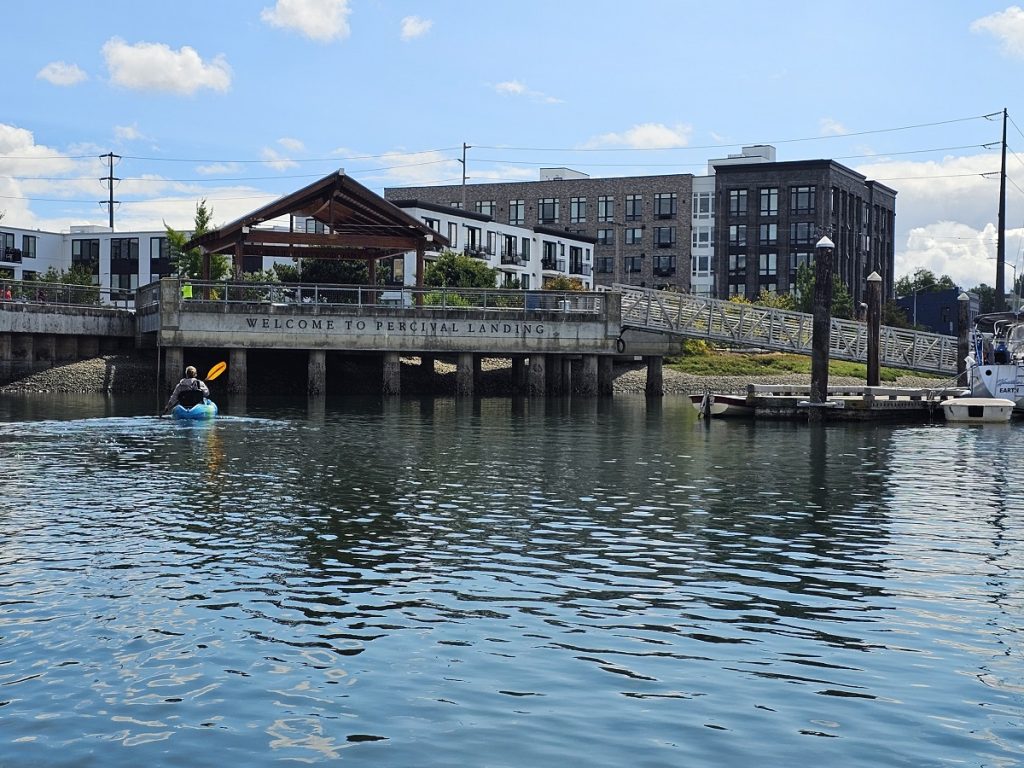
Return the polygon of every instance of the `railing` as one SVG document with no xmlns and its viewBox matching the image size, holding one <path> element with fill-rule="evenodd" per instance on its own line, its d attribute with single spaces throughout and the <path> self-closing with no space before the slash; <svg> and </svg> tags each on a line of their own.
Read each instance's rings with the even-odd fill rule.
<svg viewBox="0 0 1024 768">
<path fill-rule="evenodd" d="M 811 354 L 813 315 L 666 291 L 643 289 L 617 284 L 612 287 L 622 293 L 622 317 L 624 326 L 802 354 Z M 893 367 L 955 375 L 957 367 L 957 337 L 882 326 L 880 333 L 880 364 Z M 867 360 L 867 323 L 832 318 L 830 334 L 830 357 L 862 362 Z"/>
<path fill-rule="evenodd" d="M 280 309 L 306 307 L 316 311 L 332 309 L 358 311 L 362 308 L 397 307 L 428 311 L 464 308 L 491 311 L 514 310 L 541 310 L 598 314 L 604 311 L 604 298 L 600 293 L 549 291 L 526 291 L 509 289 L 422 288 L 324 284 L 241 283 L 182 281 L 181 308 L 261 304 Z M 154 296 L 152 285 L 139 290 L 140 301 L 151 302 Z"/>
<path fill-rule="evenodd" d="M 6 302 L 26 304 L 36 304 L 93 307 L 111 309 L 128 309 L 133 305 L 135 298 L 134 291 L 116 288 L 112 289 L 95 286 L 55 283 L 36 281 L 0 280 L 0 310 Z"/>
</svg>

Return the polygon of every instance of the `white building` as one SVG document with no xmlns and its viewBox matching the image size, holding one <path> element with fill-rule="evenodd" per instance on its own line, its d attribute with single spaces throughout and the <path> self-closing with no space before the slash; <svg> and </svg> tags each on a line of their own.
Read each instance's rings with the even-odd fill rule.
<svg viewBox="0 0 1024 768">
<path fill-rule="evenodd" d="M 394 204 L 449 239 L 451 249 L 479 259 L 499 271 L 498 287 L 541 289 L 547 279 L 562 276 L 578 279 L 586 290 L 593 290 L 593 238 L 551 227 L 540 226 L 528 227 L 500 223 L 489 215 L 416 200 L 392 200 Z M 396 260 L 396 279 L 401 273 L 404 286 L 415 285 L 415 252 Z M 435 258 L 439 252 L 427 252 L 426 259 Z"/>
</svg>

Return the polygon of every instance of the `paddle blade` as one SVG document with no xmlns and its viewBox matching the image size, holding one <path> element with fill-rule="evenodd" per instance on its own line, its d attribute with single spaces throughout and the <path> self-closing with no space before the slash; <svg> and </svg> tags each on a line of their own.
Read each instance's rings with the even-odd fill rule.
<svg viewBox="0 0 1024 768">
<path fill-rule="evenodd" d="M 226 370 L 227 366 L 226 362 L 222 361 L 212 367 L 205 378 L 207 381 L 212 380 L 220 376 Z"/>
</svg>

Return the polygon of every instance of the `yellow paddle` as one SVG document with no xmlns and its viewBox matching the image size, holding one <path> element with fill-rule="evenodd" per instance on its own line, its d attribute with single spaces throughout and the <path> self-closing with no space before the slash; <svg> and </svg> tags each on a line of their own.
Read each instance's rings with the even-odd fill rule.
<svg viewBox="0 0 1024 768">
<path fill-rule="evenodd" d="M 209 371 L 205 379 L 207 381 L 214 380 L 227 370 L 227 362 L 221 361 L 214 365 Z"/>
</svg>

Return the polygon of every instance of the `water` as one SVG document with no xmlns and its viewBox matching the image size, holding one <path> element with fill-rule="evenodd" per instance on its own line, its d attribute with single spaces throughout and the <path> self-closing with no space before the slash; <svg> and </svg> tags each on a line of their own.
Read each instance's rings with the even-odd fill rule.
<svg viewBox="0 0 1024 768">
<path fill-rule="evenodd" d="M 1024 484 L 1019 471 L 1024 435 L 1020 425 L 838 426 L 697 422 L 687 401 L 618 397 L 609 402 L 421 400 L 258 403 L 206 424 L 154 418 L 152 399 L 39 396 L 0 398 L 0 766 L 252 766 L 343 761 L 359 766 L 1013 766 L 1023 764 Z"/>
</svg>

